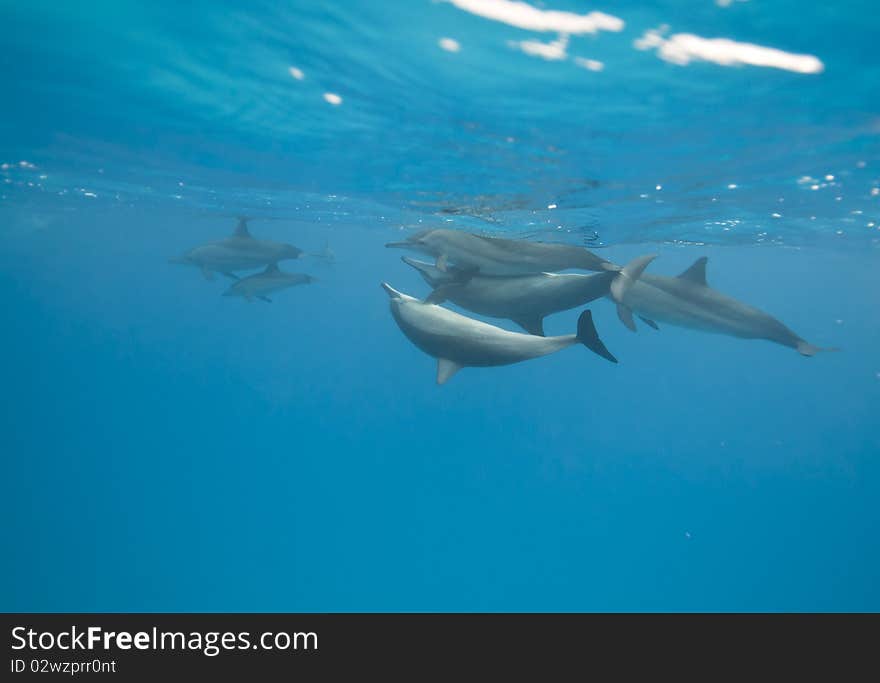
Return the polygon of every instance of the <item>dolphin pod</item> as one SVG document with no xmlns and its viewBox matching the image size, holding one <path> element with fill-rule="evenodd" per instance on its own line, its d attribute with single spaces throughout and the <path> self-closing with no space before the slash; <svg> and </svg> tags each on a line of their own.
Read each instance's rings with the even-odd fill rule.
<svg viewBox="0 0 880 683">
<path fill-rule="evenodd" d="M 767 340 L 795 349 L 804 356 L 837 349 L 814 347 L 771 315 L 710 288 L 705 280 L 707 257 L 702 257 L 676 278 L 644 273 L 656 256 L 642 256 L 621 267 L 578 247 L 481 236 L 455 230 L 437 229 L 420 232 L 403 241 L 388 243 L 387 247 L 411 249 L 434 257 L 434 264 L 403 256 L 402 261 L 414 268 L 434 291 L 421 301 L 382 283 L 389 296 L 392 316 L 405 336 L 420 349 L 438 360 L 437 383 L 443 384 L 462 367 L 503 365 L 536 358 L 580 342 L 607 360 L 618 362 L 598 337 L 589 309 L 581 313 L 576 334 L 557 337 L 544 337 L 543 318 L 553 313 L 576 308 L 605 296 L 616 304 L 619 318 L 628 329 L 635 331 L 634 313 L 650 326 L 659 329 L 657 322 L 736 337 Z M 511 332 L 440 307 L 445 300 L 476 314 L 511 320 L 530 334 Z M 553 272 L 573 269 L 599 271 L 591 275 Z"/>
<path fill-rule="evenodd" d="M 241 297 L 248 301 L 259 299 L 269 303 L 273 302 L 268 295 L 291 287 L 312 282 L 314 278 L 306 274 L 282 272 L 278 266 L 279 261 L 300 258 L 304 252 L 293 245 L 255 238 L 249 231 L 246 217 L 240 217 L 232 236 L 192 248 L 179 257 L 170 259 L 170 263 L 188 265 L 199 268 L 206 279 L 211 280 L 218 272 L 235 281 L 222 295 L 229 297 Z M 260 272 L 244 277 L 236 276 L 235 271 L 251 270 L 265 268 Z M 324 254 L 315 255 L 329 260 L 332 255 L 328 245 Z"/>
</svg>

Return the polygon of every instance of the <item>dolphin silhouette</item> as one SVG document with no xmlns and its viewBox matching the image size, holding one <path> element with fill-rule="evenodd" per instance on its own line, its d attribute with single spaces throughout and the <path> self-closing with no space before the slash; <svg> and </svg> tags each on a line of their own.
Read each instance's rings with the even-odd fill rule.
<svg viewBox="0 0 880 683">
<path fill-rule="evenodd" d="M 589 309 L 580 315 L 576 334 L 550 337 L 543 337 L 509 331 L 459 314 L 434 304 L 424 302 L 396 290 L 387 283 L 382 283 L 383 288 L 389 296 L 391 313 L 402 332 L 415 346 L 438 360 L 437 383 L 442 385 L 463 367 L 487 367 L 511 364 L 546 355 L 579 343 L 615 364 L 616 359 L 607 349 L 598 336 Z"/>
<path fill-rule="evenodd" d="M 412 249 L 435 257 L 437 266 L 443 271 L 450 262 L 466 273 L 495 276 L 512 276 L 577 269 L 595 271 L 618 271 L 619 267 L 583 248 L 571 245 L 482 236 L 458 230 L 446 229 L 429 229 L 410 236 L 404 241 L 387 243 L 386 247 Z"/>
<path fill-rule="evenodd" d="M 243 297 L 250 302 L 256 297 L 269 303 L 273 302 L 267 295 L 281 290 L 295 286 L 313 282 L 314 278 L 308 275 L 300 273 L 287 273 L 280 270 L 277 264 L 272 263 L 265 270 L 237 280 L 223 294 L 224 296 Z"/>
<path fill-rule="evenodd" d="M 178 258 L 171 259 L 171 263 L 190 265 L 200 268 L 206 279 L 212 279 L 214 273 L 219 272 L 232 278 L 237 279 L 232 272 L 260 268 L 282 260 L 299 258 L 302 253 L 300 249 L 292 245 L 254 238 L 250 233 L 247 226 L 247 218 L 241 217 L 232 236 L 225 239 L 192 248 Z"/>
<path fill-rule="evenodd" d="M 804 356 L 812 356 L 821 351 L 836 351 L 837 349 L 817 347 L 807 342 L 775 318 L 760 310 L 721 293 L 709 287 L 706 278 L 707 257 L 701 257 L 677 277 L 659 276 L 645 273 L 616 299 L 619 319 L 631 330 L 635 332 L 634 311 L 647 324 L 657 329 L 657 321 L 687 328 L 751 339 L 764 339 L 795 349 Z"/>
<path fill-rule="evenodd" d="M 425 300 L 430 303 L 442 303 L 447 300 L 473 313 L 512 320 L 531 334 L 544 336 L 543 319 L 550 314 L 582 306 L 611 292 L 613 288 L 618 298 L 634 283 L 655 256 L 637 257 L 618 272 L 608 271 L 589 275 L 577 273 L 544 273 L 516 276 L 491 276 L 475 275 L 462 281 L 455 272 L 444 271 L 431 264 L 404 256 L 402 260 L 417 270 L 434 291 Z"/>
</svg>

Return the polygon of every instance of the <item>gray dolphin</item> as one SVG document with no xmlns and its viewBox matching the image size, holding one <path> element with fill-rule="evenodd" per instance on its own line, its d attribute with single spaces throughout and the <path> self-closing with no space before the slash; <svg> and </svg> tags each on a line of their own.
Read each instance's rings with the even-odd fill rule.
<svg viewBox="0 0 880 683">
<path fill-rule="evenodd" d="M 429 229 L 410 236 L 404 241 L 387 243 L 386 247 L 412 249 L 435 257 L 437 266 L 443 270 L 449 262 L 468 273 L 495 276 L 511 276 L 576 269 L 595 271 L 616 271 L 620 268 L 583 248 L 564 244 L 547 243 L 483 236 L 453 229 Z"/>
<path fill-rule="evenodd" d="M 550 314 L 582 306 L 613 291 L 612 296 L 619 299 L 655 257 L 651 255 L 635 259 L 618 272 L 606 272 L 589 275 L 574 273 L 563 274 L 543 273 L 529 275 L 496 277 L 477 275 L 461 280 L 454 271 L 442 270 L 431 264 L 403 256 L 402 260 L 417 270 L 434 291 L 425 300 L 430 303 L 441 303 L 446 300 L 475 313 L 493 317 L 510 319 L 533 335 L 544 335 L 543 319 Z"/>
<path fill-rule="evenodd" d="M 396 290 L 385 282 L 381 284 L 390 297 L 390 310 L 400 329 L 415 346 L 438 360 L 437 383 L 443 384 L 463 367 L 485 367 L 506 365 L 546 355 L 579 343 L 612 362 L 618 362 L 599 339 L 589 309 L 583 312 L 578 321 L 577 334 L 551 337 L 543 337 L 509 331 L 459 314 L 434 304 L 424 302 Z"/>
<path fill-rule="evenodd" d="M 259 268 L 282 260 L 299 258 L 302 253 L 300 249 L 292 245 L 252 237 L 247 226 L 247 218 L 239 218 L 237 226 L 232 236 L 222 240 L 195 247 L 169 262 L 196 266 L 201 269 L 206 279 L 212 279 L 214 273 L 219 272 L 230 277 L 234 271 Z"/>
<path fill-rule="evenodd" d="M 238 280 L 231 285 L 222 295 L 227 296 L 239 296 L 251 301 L 255 298 L 271 303 L 270 294 L 291 287 L 309 283 L 314 281 L 313 277 L 300 273 L 287 273 L 280 270 L 276 263 L 268 265 L 265 270 Z"/>
<path fill-rule="evenodd" d="M 658 276 L 645 273 L 629 288 L 617 302 L 619 319 L 632 331 L 636 329 L 632 313 L 636 312 L 648 324 L 656 328 L 656 321 L 665 322 L 673 325 L 743 338 L 764 339 L 795 349 L 804 356 L 812 356 L 821 351 L 834 351 L 809 344 L 782 323 L 765 312 L 729 297 L 709 287 L 706 280 L 707 257 L 701 257 L 677 277 Z"/>
</svg>

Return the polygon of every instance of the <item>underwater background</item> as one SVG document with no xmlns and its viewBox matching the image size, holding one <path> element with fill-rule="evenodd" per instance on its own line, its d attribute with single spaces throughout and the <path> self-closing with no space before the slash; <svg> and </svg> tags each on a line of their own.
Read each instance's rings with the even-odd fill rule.
<svg viewBox="0 0 880 683">
<path fill-rule="evenodd" d="M 284 2 L 173 2 L 0 0 L 4 40 L 0 53 L 0 246 L 2 426 L 0 610 L 9 611 L 329 611 L 880 610 L 880 61 L 876 46 L 880 17 L 873 2 L 816 3 L 790 0 L 516 1 L 507 0 Z M 621 363 L 613 365 L 578 347 L 507 368 L 465 369 L 444 386 L 435 385 L 435 363 L 400 334 L 379 282 L 424 297 L 428 286 L 384 244 L 431 226 L 582 245 L 617 263 L 656 252 L 650 273 L 674 275 L 707 254 L 709 285 L 771 313 L 810 342 L 842 350 L 808 359 L 785 347 L 674 328 L 625 330 L 609 300 L 590 303 L 599 334 Z M 281 268 L 313 275 L 317 281 L 273 295 L 271 304 L 221 296 L 230 281 L 168 262 L 189 248 L 231 235 L 238 215 L 248 215 L 253 235 L 294 244 L 307 253 Z M 547 334 L 573 333 L 579 309 L 548 318 Z"/>
</svg>

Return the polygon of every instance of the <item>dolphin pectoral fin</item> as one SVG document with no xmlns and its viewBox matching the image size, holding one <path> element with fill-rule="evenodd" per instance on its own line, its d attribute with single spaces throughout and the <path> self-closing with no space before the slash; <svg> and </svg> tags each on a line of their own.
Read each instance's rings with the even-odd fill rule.
<svg viewBox="0 0 880 683">
<path fill-rule="evenodd" d="M 655 330 L 659 330 L 659 328 L 658 324 L 654 321 L 650 319 L 644 317 L 640 315 L 641 316 L 638 316 L 644 323 Z"/>
<path fill-rule="evenodd" d="M 646 255 L 632 260 L 621 269 L 613 280 L 610 287 L 611 294 L 614 301 L 619 303 L 623 301 L 627 292 L 639 278 L 645 269 L 656 257 L 656 255 Z"/>
<path fill-rule="evenodd" d="M 424 300 L 424 303 L 429 304 L 440 304 L 447 300 L 449 291 L 449 286 L 443 285 L 433 290 Z"/>
<path fill-rule="evenodd" d="M 272 301 L 269 297 L 261 295 L 258 295 L 257 298 L 268 303 L 272 303 Z"/>
<path fill-rule="evenodd" d="M 529 334 L 539 336 L 546 336 L 543 327 L 543 318 L 535 316 L 536 317 L 526 317 L 514 320 L 514 322 L 528 332 Z"/>
<path fill-rule="evenodd" d="M 579 342 L 598 355 L 616 364 L 618 361 L 614 355 L 607 349 L 599 337 L 592 319 L 591 311 L 588 309 L 582 312 L 578 320 L 576 337 Z"/>
<path fill-rule="evenodd" d="M 454 375 L 460 370 L 462 366 L 450 360 L 442 358 L 438 358 L 437 372 L 437 376 L 436 380 L 438 385 L 443 385 Z"/>
<path fill-rule="evenodd" d="M 631 309 L 622 304 L 618 303 L 617 306 L 617 313 L 620 320 L 630 331 L 635 332 L 637 331 L 636 325 L 633 318 L 633 314 Z"/>
<path fill-rule="evenodd" d="M 204 266 L 202 266 L 201 269 L 202 274 L 205 279 L 210 281 L 214 279 L 214 274 L 211 270 Z"/>
</svg>

